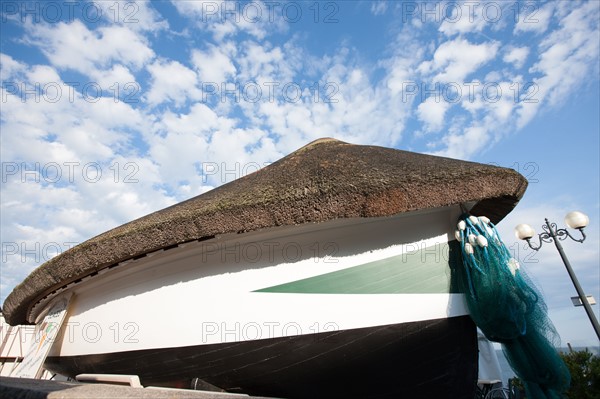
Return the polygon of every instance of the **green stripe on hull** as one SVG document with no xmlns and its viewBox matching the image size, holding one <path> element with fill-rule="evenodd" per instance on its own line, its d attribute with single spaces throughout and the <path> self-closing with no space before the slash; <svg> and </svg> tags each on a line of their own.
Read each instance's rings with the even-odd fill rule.
<svg viewBox="0 0 600 399">
<path fill-rule="evenodd" d="M 404 254 L 356 266 L 341 270 L 254 291 L 255 292 L 293 293 L 366 294 L 431 293 L 452 293 L 451 285 L 449 260 L 449 246 L 446 242 L 422 249 L 410 251 Z"/>
</svg>

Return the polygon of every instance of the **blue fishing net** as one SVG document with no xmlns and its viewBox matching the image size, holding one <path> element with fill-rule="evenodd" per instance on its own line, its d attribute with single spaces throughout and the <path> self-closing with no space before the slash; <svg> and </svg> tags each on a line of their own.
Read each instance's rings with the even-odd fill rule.
<svg viewBox="0 0 600 399">
<path fill-rule="evenodd" d="M 501 343 L 506 357 L 513 370 L 524 383 L 528 399 L 546 399 L 560 398 L 569 387 L 570 377 L 568 369 L 555 349 L 560 345 L 559 337 L 552 323 L 547 316 L 547 308 L 541 294 L 502 242 L 494 225 L 485 217 L 477 217 L 464 214 L 459 220 L 456 233 L 456 238 L 460 244 L 463 267 L 456 268 L 457 277 L 455 281 L 465 294 L 472 319 L 489 340 Z"/>
</svg>

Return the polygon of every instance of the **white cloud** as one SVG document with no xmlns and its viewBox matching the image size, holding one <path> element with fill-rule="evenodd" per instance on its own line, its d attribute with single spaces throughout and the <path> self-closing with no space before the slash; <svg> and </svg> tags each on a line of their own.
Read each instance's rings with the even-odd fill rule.
<svg viewBox="0 0 600 399">
<path fill-rule="evenodd" d="M 286 29 L 284 4 L 276 2 L 264 2 L 259 0 L 247 3 L 218 0 L 214 1 L 182 1 L 172 0 L 172 3 L 180 14 L 195 22 L 198 28 L 212 32 L 215 42 L 222 42 L 224 39 L 242 32 L 250 35 L 259 40 L 264 39 L 269 31 L 282 31 Z M 294 8 L 299 7 L 300 16 L 303 10 L 298 3 L 293 3 Z"/>
<path fill-rule="evenodd" d="M 237 59 L 239 66 L 239 78 L 246 81 L 255 81 L 260 84 L 267 82 L 279 82 L 279 84 L 284 84 L 292 81 L 294 74 L 291 67 L 286 61 L 284 51 L 281 47 L 272 47 L 269 43 L 261 44 L 252 41 L 243 43 L 243 52 L 241 57 Z"/>
<path fill-rule="evenodd" d="M 519 11 L 517 15 L 517 22 L 514 29 L 514 33 L 531 32 L 538 34 L 544 33 L 547 30 L 556 6 L 555 2 L 548 2 L 544 4 L 540 3 L 528 3 L 521 7 L 514 9 Z"/>
<path fill-rule="evenodd" d="M 26 23 L 28 41 L 38 47 L 55 67 L 62 69 L 70 69 L 91 77 L 97 70 L 109 68 L 116 62 L 137 69 L 141 67 L 154 57 L 154 52 L 148 45 L 145 38 L 139 34 L 123 26 L 101 27 L 91 32 L 79 19 L 69 23 L 61 22 L 55 25 Z"/>
<path fill-rule="evenodd" d="M 458 159 L 467 159 L 471 156 L 485 147 L 490 139 L 490 134 L 487 127 L 482 123 L 481 125 L 478 124 L 474 124 L 463 129 L 462 127 L 455 127 L 450 129 L 450 133 L 445 136 L 442 140 L 445 146 L 444 150 L 434 152 L 433 154 Z"/>
<path fill-rule="evenodd" d="M 233 122 L 225 118 L 220 118 L 214 111 L 204 104 L 200 103 L 196 103 L 191 108 L 189 113 L 185 114 L 175 114 L 171 112 L 167 112 L 160 118 L 160 131 L 177 133 L 194 134 L 205 134 L 210 132 L 219 127 L 231 127 Z"/>
<path fill-rule="evenodd" d="M 131 150 L 133 140 L 130 133 L 131 129 L 144 129 L 147 124 L 148 117 L 142 117 L 141 112 L 118 98 L 89 96 L 82 95 L 73 87 L 61 80 L 56 69 L 46 65 L 34 65 L 27 68 L 27 73 L 23 73 L 24 79 L 23 86 L 25 91 L 32 91 L 36 84 L 43 88 L 47 85 L 46 90 L 35 95 L 20 93 L 8 95 L 3 91 L 2 118 L 3 145 L 1 150 L 3 159 L 10 161 L 22 161 L 46 163 L 55 161 L 61 165 L 65 162 L 93 162 L 112 157 L 115 151 L 127 152 Z"/>
<path fill-rule="evenodd" d="M 198 78 L 195 72 L 177 61 L 161 60 L 160 59 L 147 66 L 148 71 L 152 77 L 151 87 L 145 97 L 146 101 L 151 105 L 157 105 L 166 102 L 172 101 L 176 105 L 182 105 L 187 101 L 201 98 L 201 91 L 197 86 L 198 82 Z"/>
<path fill-rule="evenodd" d="M 23 73 L 26 69 L 26 64 L 20 62 L 16 60 L 9 55 L 8 54 L 0 53 L 0 77 L 2 81 L 6 81 L 10 79 L 15 79 L 19 74 Z"/>
<path fill-rule="evenodd" d="M 245 112 L 260 116 L 269 130 L 279 136 L 278 147 L 283 153 L 291 151 L 319 137 L 332 137 L 356 143 L 367 143 L 385 145 L 396 142 L 400 139 L 409 110 L 399 93 L 388 87 L 388 80 L 384 79 L 377 83 L 372 82 L 368 71 L 357 63 L 343 48 L 336 56 L 323 61 L 325 70 L 319 81 L 328 83 L 327 91 L 322 85 L 318 97 L 313 95 L 300 101 L 288 102 L 281 100 L 260 103 L 253 107 L 245 107 Z"/>
<path fill-rule="evenodd" d="M 132 156 L 133 129 L 148 130 L 148 119 L 128 104 L 109 98 L 87 99 L 60 80 L 55 69 L 46 65 L 34 65 L 27 68 L 28 73 L 22 73 L 29 87 L 35 82 L 53 81 L 64 91 L 54 101 L 43 95 L 36 98 L 7 95 L 2 105 L 2 141 L 1 154 L 3 161 L 17 167 L 14 174 L 3 175 L 2 192 L 2 227 L 3 241 L 17 244 L 2 267 L 2 295 L 19 282 L 35 267 L 59 251 L 65 250 L 74 243 L 78 243 L 122 223 L 173 203 L 168 195 L 157 195 L 154 188 L 159 176 L 152 162 Z M 26 256 L 27 250 L 33 255 Z"/>
<path fill-rule="evenodd" d="M 227 82 L 229 78 L 233 76 L 237 71 L 229 55 L 220 47 L 210 45 L 207 51 L 193 50 L 192 55 L 192 62 L 198 72 L 199 77 L 202 82 L 213 82 L 219 85 L 224 82 Z"/>
<path fill-rule="evenodd" d="M 513 47 L 511 46 L 506 49 L 505 54 L 502 60 L 507 63 L 513 64 L 515 68 L 519 69 L 523 66 L 529 54 L 529 48 L 524 46 L 525 47 Z"/>
<path fill-rule="evenodd" d="M 427 130 L 438 131 L 444 126 L 446 111 L 450 108 L 451 104 L 441 99 L 434 96 L 428 98 L 417 107 L 417 114 L 419 119 L 425 123 Z"/>
<path fill-rule="evenodd" d="M 127 221 L 143 215 L 159 207 L 167 206 L 171 204 L 155 194 L 149 195 L 152 191 L 149 186 L 144 190 L 136 184 L 129 184 L 114 181 L 115 175 L 107 168 L 103 171 L 105 176 L 97 182 L 82 180 L 81 169 L 75 169 L 75 184 L 59 188 L 49 185 L 43 185 L 30 182 L 13 181 L 5 186 L 7 196 L 3 206 L 3 215 L 8 215 L 7 219 L 2 221 L 2 229 L 4 237 L 11 237 L 11 242 L 19 243 L 19 251 L 23 248 L 33 249 L 37 246 L 44 251 L 31 251 L 38 257 L 22 262 L 22 250 L 12 256 L 8 259 L 16 264 L 25 262 L 27 270 L 22 277 L 35 266 L 49 259 L 50 252 L 56 248 L 65 250 L 74 245 Z M 89 203 L 94 203 L 94 207 L 90 208 Z M 40 200 L 32 201 L 32 197 Z"/>
<path fill-rule="evenodd" d="M 30 154 L 28 162 L 38 162 L 38 166 L 30 165 L 27 177 L 21 167 L 2 184 L 2 215 L 3 255 L 6 261 L 2 263 L 2 284 L 1 289 L 3 297 L 32 270 L 55 255 L 102 232 L 154 210 L 170 205 L 173 201 L 166 200 L 153 190 L 152 174 L 149 161 L 132 158 L 126 160 L 118 157 L 110 164 L 101 161 L 102 177 L 96 182 L 94 169 L 85 173 L 84 164 L 71 165 L 71 170 L 61 162 L 56 162 L 62 174 L 53 173 L 45 177 L 38 175 L 39 183 L 30 171 L 45 169 L 44 161 Z M 126 162 L 133 162 L 138 168 L 133 170 L 125 166 Z M 126 183 L 126 175 L 137 181 Z M 35 147 L 36 143 L 29 142 L 30 146 Z"/>
<path fill-rule="evenodd" d="M 151 136 L 148 140 L 151 158 L 158 164 L 163 184 L 179 196 L 184 195 L 189 196 L 199 194 L 213 187 L 240 177 L 244 174 L 256 170 L 280 155 L 273 142 L 266 132 L 256 128 L 239 128 L 233 119 L 218 115 L 204 104 L 198 103 L 192 106 L 189 113 L 175 114 L 169 111 L 161 117 L 156 127 L 159 133 Z M 172 156 L 177 152 L 177 157 Z"/>
<path fill-rule="evenodd" d="M 451 36 L 457 34 L 464 34 L 472 32 L 481 32 L 486 25 L 486 20 L 493 20 L 495 17 L 494 12 L 502 14 L 502 10 L 495 10 L 500 7 L 494 3 L 491 3 L 492 7 L 478 3 L 467 1 L 468 2 L 437 3 L 436 8 L 439 13 L 439 19 L 443 18 L 443 22 L 439 26 L 438 30 L 447 36 Z M 487 13 L 491 14 L 488 17 Z M 425 5 L 423 8 L 426 9 Z"/>
<path fill-rule="evenodd" d="M 109 69 L 90 71 L 90 76 L 94 82 L 98 84 L 100 88 L 109 92 L 112 97 L 119 98 L 123 95 L 127 95 L 139 90 L 139 85 L 136 81 L 136 79 L 127 67 L 120 64 L 115 64 Z"/>
<path fill-rule="evenodd" d="M 71 222 L 65 221 L 64 225 L 58 223 L 53 217 L 55 212 L 62 206 L 67 207 L 78 199 L 78 195 L 74 189 L 65 187 L 61 188 L 24 181 L 20 179 L 12 179 L 2 185 L 2 218 L 1 222 L 3 251 L 2 274 L 0 290 L 4 298 L 15 285 L 21 282 L 35 267 L 54 256 L 57 251 L 64 251 L 76 243 L 80 243 L 82 238 L 78 233 L 84 225 L 77 226 L 77 230 L 70 226 Z M 41 197 L 44 205 L 40 204 Z"/>
<path fill-rule="evenodd" d="M 410 92 L 415 90 L 416 81 L 419 76 L 417 69 L 424 57 L 425 49 L 420 45 L 414 29 L 406 25 L 397 36 L 395 41 L 392 46 L 394 53 L 390 58 L 380 61 L 380 65 L 385 69 L 386 73 L 385 77 L 387 88 L 394 97 L 399 95 L 405 107 L 410 107 L 417 96 Z"/>
<path fill-rule="evenodd" d="M 61 82 L 59 75 L 54 68 L 44 65 L 36 65 L 28 69 L 26 75 L 29 82 L 37 83 L 42 86 Z"/>
<path fill-rule="evenodd" d="M 222 15 L 221 12 L 222 7 L 226 0 L 206 0 L 184 1 L 176 1 L 171 1 L 181 15 L 185 15 L 194 14 L 194 16 L 199 16 L 203 18 L 200 22 L 207 22 L 211 18 Z"/>
<path fill-rule="evenodd" d="M 432 60 L 422 62 L 418 68 L 419 72 L 428 75 L 438 72 L 432 79 L 435 82 L 445 83 L 450 82 L 463 83 L 468 76 L 476 71 L 482 66 L 495 58 L 499 47 L 499 42 L 488 42 L 480 44 L 472 44 L 467 40 L 459 37 L 453 40 L 444 42 L 436 49 Z"/>
<path fill-rule="evenodd" d="M 492 73 L 487 76 L 486 82 L 472 81 L 473 92 L 469 93 L 466 87 L 463 87 L 461 95 L 457 97 L 459 106 L 470 113 L 470 119 L 463 116 L 453 118 L 449 132 L 445 134 L 436 142 L 429 142 L 430 148 L 440 148 L 440 144 L 444 147 L 434 153 L 455 158 L 468 159 L 489 148 L 495 143 L 515 131 L 515 125 L 514 114 L 519 105 L 515 99 L 515 82 L 522 85 L 520 81 L 521 77 L 515 76 L 513 81 L 495 81 L 490 79 L 500 77 L 499 73 Z M 437 104 L 432 102 L 433 109 L 424 108 L 424 112 L 430 110 L 429 120 L 425 119 L 426 127 L 433 131 L 436 126 L 435 122 L 443 123 L 442 112 L 445 108 L 436 109 Z M 421 110 L 422 103 L 418 109 Z"/>
<path fill-rule="evenodd" d="M 169 25 L 167 20 L 162 19 L 160 14 L 152 8 L 150 0 L 136 0 L 135 2 L 127 0 L 116 0 L 114 1 L 104 1 L 94 2 L 94 6 L 99 8 L 105 20 L 111 24 L 116 25 L 120 25 L 135 31 L 142 31 L 159 32 L 157 31 L 168 29 Z"/>
<path fill-rule="evenodd" d="M 474 119 L 479 119 L 484 116 L 490 117 L 493 121 L 492 125 L 496 128 L 491 128 L 490 131 L 497 131 L 500 135 L 504 131 L 509 131 L 511 130 L 507 127 L 513 123 L 513 111 L 518 105 L 515 96 L 515 83 L 522 85 L 516 76 L 514 81 L 510 81 L 492 80 L 486 79 L 486 82 L 479 82 L 472 98 L 465 93 L 461 98 L 461 106 L 470 112 L 474 113 Z M 480 111 L 480 114 L 475 113 Z"/>
<path fill-rule="evenodd" d="M 562 104 L 575 89 L 586 83 L 590 75 L 598 74 L 598 63 L 600 43 L 600 39 L 597 34 L 599 28 L 600 10 L 595 3 L 590 2 L 574 7 L 566 13 L 559 23 L 560 27 L 546 36 L 540 44 L 540 51 L 539 58 L 530 71 L 542 76 L 534 79 L 535 101 L 524 103 L 519 113 L 519 127 L 523 127 L 536 115 L 540 106 L 545 103 L 552 107 Z"/>
<path fill-rule="evenodd" d="M 122 103 L 115 103 L 112 99 L 102 98 L 94 103 L 89 103 L 80 97 L 75 97 L 72 103 L 65 95 L 60 102 L 52 103 L 31 100 L 24 103 L 18 98 L 10 98 L 2 107 L 8 114 L 3 119 L 2 129 L 4 133 L 2 155 L 8 160 L 31 160 L 43 163 L 54 162 L 61 164 L 68 162 L 93 162 L 112 157 L 115 149 L 128 150 L 130 146 L 130 135 L 122 131 L 130 127 L 144 128 L 144 119 L 127 105 Z"/>
<path fill-rule="evenodd" d="M 372 1 L 371 6 L 370 10 L 372 14 L 377 16 L 385 14 L 388 10 L 388 6 L 387 2 L 383 1 Z"/>
</svg>

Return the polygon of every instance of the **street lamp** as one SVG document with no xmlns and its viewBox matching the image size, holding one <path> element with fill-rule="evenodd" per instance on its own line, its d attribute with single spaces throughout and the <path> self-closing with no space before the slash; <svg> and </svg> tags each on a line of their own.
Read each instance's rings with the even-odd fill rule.
<svg viewBox="0 0 600 399">
<path fill-rule="evenodd" d="M 539 234 L 539 245 L 535 245 L 531 243 L 531 239 L 535 234 L 535 230 L 530 226 L 526 224 L 520 224 L 515 227 L 515 234 L 519 240 L 526 240 L 530 248 L 537 251 L 541 248 L 544 242 L 554 242 L 563 261 L 580 299 L 599 339 L 600 339 L 600 326 L 581 286 L 567 258 L 559 241 L 564 240 L 568 237 L 577 242 L 582 242 L 587 238 L 583 230 L 589 223 L 589 219 L 587 215 L 577 211 L 569 212 L 565 217 L 565 222 L 570 228 L 579 230 L 581 234 L 582 238 L 578 239 L 574 237 L 565 229 L 558 229 L 556 223 L 551 223 L 545 217 L 545 225 L 541 226 L 545 231 Z"/>
</svg>

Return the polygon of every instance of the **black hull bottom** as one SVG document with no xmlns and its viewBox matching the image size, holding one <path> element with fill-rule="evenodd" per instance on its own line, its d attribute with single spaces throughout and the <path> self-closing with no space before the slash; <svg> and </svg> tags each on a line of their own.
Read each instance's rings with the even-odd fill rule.
<svg viewBox="0 0 600 399">
<path fill-rule="evenodd" d="M 70 377 L 80 373 L 138 374 L 143 385 L 156 385 L 189 388 L 193 377 L 228 391 L 285 398 L 447 398 L 457 399 L 474 397 L 478 371 L 478 356 L 476 328 L 469 316 L 297 336 L 232 343 L 133 351 L 92 355 L 48 358 L 45 365 L 50 370 Z"/>
</svg>

